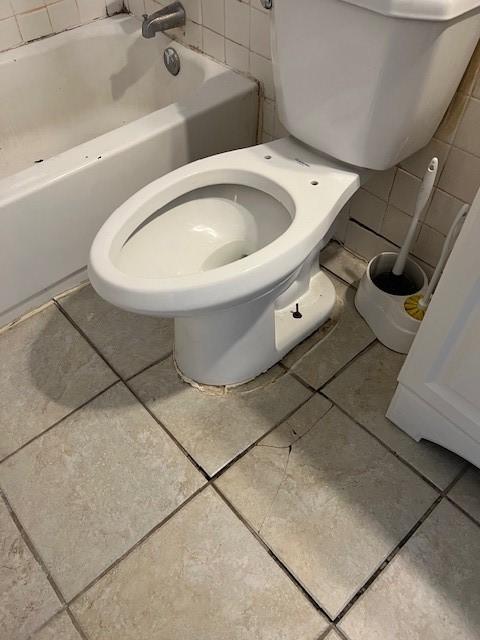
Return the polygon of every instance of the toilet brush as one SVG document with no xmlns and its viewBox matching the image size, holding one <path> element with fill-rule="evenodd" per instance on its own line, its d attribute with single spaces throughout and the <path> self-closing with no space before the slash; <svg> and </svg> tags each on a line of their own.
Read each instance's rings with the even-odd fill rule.
<svg viewBox="0 0 480 640">
<path fill-rule="evenodd" d="M 381 273 L 374 279 L 374 283 L 381 289 L 387 293 L 394 295 L 408 295 L 413 293 L 412 288 L 412 283 L 405 273 L 405 267 L 410 250 L 414 240 L 416 230 L 422 213 L 430 197 L 434 184 L 438 169 L 438 160 L 435 156 L 430 162 L 426 171 L 417 197 L 414 215 L 403 244 L 391 271 Z"/>
<path fill-rule="evenodd" d="M 439 260 L 425 293 L 411 296 L 405 300 L 404 307 L 407 313 L 412 317 L 419 321 L 423 320 L 428 305 L 442 273 L 451 250 L 455 242 L 468 211 L 469 207 L 466 203 L 461 208 L 454 221 L 445 240 Z"/>
</svg>

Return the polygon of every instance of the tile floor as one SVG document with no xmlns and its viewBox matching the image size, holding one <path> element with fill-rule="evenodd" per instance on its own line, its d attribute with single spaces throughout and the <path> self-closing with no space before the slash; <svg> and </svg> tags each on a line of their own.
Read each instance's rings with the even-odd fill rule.
<svg viewBox="0 0 480 640">
<path fill-rule="evenodd" d="M 171 363 L 172 327 L 170 321 L 134 316 L 109 306 L 86 285 L 0 333 L 0 638 L 7 640 L 154 640 L 471 640 L 480 638 L 480 473 L 452 454 L 430 443 L 415 443 L 383 417 L 403 358 L 379 344 L 353 308 L 354 283 L 361 273 L 362 263 L 332 243 L 321 257 L 336 287 L 339 300 L 332 320 L 287 356 L 283 362 L 249 385 L 216 394 L 199 392 L 180 381 Z"/>
</svg>

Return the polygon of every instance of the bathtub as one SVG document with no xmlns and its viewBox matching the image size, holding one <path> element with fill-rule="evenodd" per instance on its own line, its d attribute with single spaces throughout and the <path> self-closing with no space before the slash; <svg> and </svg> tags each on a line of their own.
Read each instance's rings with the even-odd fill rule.
<svg viewBox="0 0 480 640">
<path fill-rule="evenodd" d="M 0 55 L 0 327 L 61 291 L 85 279 L 85 267 L 90 245 L 98 229 L 115 208 L 141 187 L 171 170 L 199 158 L 255 143 L 257 120 L 257 84 L 220 64 L 161 35 L 149 40 L 141 38 L 139 21 L 129 15 L 104 19 Z M 163 63 L 163 50 L 170 45 L 174 46 L 180 56 L 181 70 L 178 76 L 169 75 Z"/>
</svg>

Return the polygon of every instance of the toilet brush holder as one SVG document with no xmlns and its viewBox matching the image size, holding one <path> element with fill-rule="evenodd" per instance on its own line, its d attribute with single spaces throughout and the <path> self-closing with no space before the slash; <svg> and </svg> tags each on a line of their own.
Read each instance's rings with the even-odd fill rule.
<svg viewBox="0 0 480 640">
<path fill-rule="evenodd" d="M 368 264 L 365 272 L 360 282 L 355 299 L 355 306 L 380 341 L 389 348 L 400 353 L 407 354 L 421 322 L 410 316 L 405 309 L 405 302 L 411 295 L 424 293 L 428 285 L 428 280 L 426 275 L 419 265 L 409 258 L 407 259 L 403 273 L 411 284 L 411 291 L 403 295 L 396 295 L 382 289 L 382 275 L 390 274 L 398 254 L 391 252 L 384 252 L 373 258 Z"/>
</svg>

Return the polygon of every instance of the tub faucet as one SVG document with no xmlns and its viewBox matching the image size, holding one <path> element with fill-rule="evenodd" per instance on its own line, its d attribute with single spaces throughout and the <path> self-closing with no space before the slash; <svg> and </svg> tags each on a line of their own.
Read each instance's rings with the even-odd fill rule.
<svg viewBox="0 0 480 640">
<path fill-rule="evenodd" d="M 176 1 L 153 13 L 149 17 L 148 13 L 143 15 L 142 32 L 143 37 L 148 38 L 153 38 L 157 32 L 162 32 L 177 27 L 184 26 L 186 22 L 186 12 L 181 2 Z"/>
</svg>

